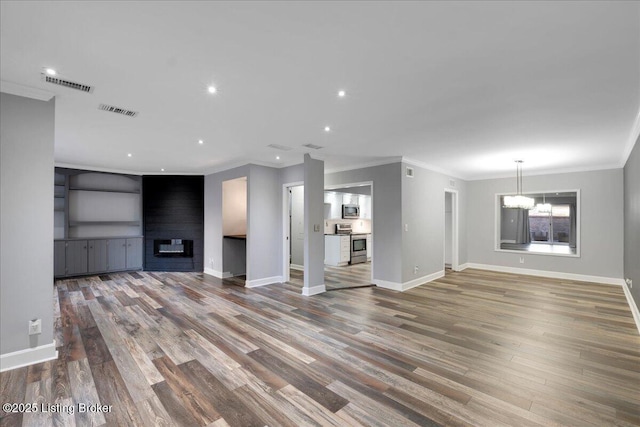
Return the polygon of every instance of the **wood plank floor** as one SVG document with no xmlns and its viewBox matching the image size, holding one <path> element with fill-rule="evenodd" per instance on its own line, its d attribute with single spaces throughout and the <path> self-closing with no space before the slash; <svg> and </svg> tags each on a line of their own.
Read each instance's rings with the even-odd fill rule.
<svg viewBox="0 0 640 427">
<path fill-rule="evenodd" d="M 292 283 L 249 289 L 196 273 L 126 273 L 57 281 L 54 290 L 55 328 L 59 359 L 2 373 L 0 379 L 2 401 L 70 405 L 81 403 L 111 405 L 111 412 L 67 412 L 0 413 L 0 425 L 221 426 L 428 426 L 432 425 L 531 426 L 625 426 L 640 425 L 640 339 L 621 287 L 469 270 L 465 270 L 403 293 L 374 288 L 347 289 L 306 298 L 300 295 L 300 284 Z"/>
</svg>

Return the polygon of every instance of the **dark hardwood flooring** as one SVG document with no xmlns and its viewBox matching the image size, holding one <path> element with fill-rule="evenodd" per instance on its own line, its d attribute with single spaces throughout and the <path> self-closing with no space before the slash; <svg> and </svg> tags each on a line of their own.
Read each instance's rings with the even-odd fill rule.
<svg viewBox="0 0 640 427">
<path fill-rule="evenodd" d="M 376 287 L 349 289 L 308 297 L 300 296 L 300 284 L 295 282 L 250 289 L 197 273 L 125 273 L 57 281 L 54 290 L 55 329 L 59 359 L 0 374 L 2 402 L 30 402 L 66 405 L 82 403 L 112 405 L 111 412 L 49 412 L 0 414 L 0 425 L 221 426 L 416 426 L 444 425 L 519 426 L 625 426 L 640 425 L 640 339 L 621 287 L 470 270 L 457 272 L 401 294 Z"/>
</svg>

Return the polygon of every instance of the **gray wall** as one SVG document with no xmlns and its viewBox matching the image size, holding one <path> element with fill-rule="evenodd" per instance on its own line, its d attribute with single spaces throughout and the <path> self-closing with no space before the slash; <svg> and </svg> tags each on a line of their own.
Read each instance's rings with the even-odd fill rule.
<svg viewBox="0 0 640 427">
<path fill-rule="evenodd" d="M 305 236 L 304 241 L 305 245 L 304 258 L 304 288 L 310 288 L 317 286 L 324 285 L 324 166 L 324 162 L 316 159 L 312 159 L 308 154 L 305 154 L 304 161 L 304 198 Z"/>
<path fill-rule="evenodd" d="M 402 189 L 401 175 L 402 171 L 402 163 L 393 163 L 384 165 L 353 170 L 325 174 L 325 182 L 326 186 L 373 181 L 372 192 L 373 252 L 374 256 L 373 269 L 373 278 L 398 283 L 402 280 Z"/>
<path fill-rule="evenodd" d="M 458 190 L 459 232 L 459 264 L 466 262 L 466 246 L 465 213 L 466 184 L 464 181 L 419 167 L 403 163 L 401 172 L 402 180 L 402 279 L 403 283 L 442 271 L 444 266 L 445 198 L 445 189 Z M 408 165 L 414 169 L 414 178 L 405 177 L 405 170 Z M 418 266 L 418 272 L 414 273 L 414 266 Z M 374 216 L 374 227 L 378 224 Z M 409 227 L 407 232 L 403 226 Z M 451 185 L 452 180 L 456 185 Z"/>
<path fill-rule="evenodd" d="M 1 237 L 0 272 L 0 353 L 5 354 L 41 345 L 47 345 L 53 343 L 53 230 L 54 124 L 55 100 L 46 102 L 0 93 L 0 233 Z M 34 318 L 42 318 L 42 334 L 30 338 L 28 334 L 28 321 Z"/>
<path fill-rule="evenodd" d="M 452 264 L 452 227 L 453 223 L 452 212 L 452 193 L 445 193 L 445 256 L 444 260 L 445 264 Z"/>
<path fill-rule="evenodd" d="M 247 208 L 248 212 L 247 269 L 247 281 L 270 278 L 281 275 L 282 257 L 282 188 L 278 169 L 251 164 L 248 179 L 248 203 Z"/>
<path fill-rule="evenodd" d="M 632 279 L 634 287 L 630 290 L 637 308 L 640 305 L 640 147 L 640 137 L 636 142 L 633 150 L 624 167 L 624 277 Z"/>
<path fill-rule="evenodd" d="M 535 176 L 524 176 L 523 181 L 526 192 L 536 192 L 580 189 L 581 249 L 581 258 L 517 253 L 495 252 L 495 193 L 513 192 L 515 178 L 472 181 L 467 183 L 467 204 L 470 210 L 467 216 L 468 262 L 492 265 L 569 273 L 621 279 L 623 271 L 623 169 Z M 519 256 L 524 256 L 525 264 L 519 263 Z"/>
<path fill-rule="evenodd" d="M 223 228 L 222 205 L 223 196 L 222 193 L 222 182 L 228 180 L 244 177 L 249 175 L 249 165 L 245 165 L 240 167 L 205 176 L 204 229 L 204 267 L 219 273 L 223 273 Z"/>
</svg>

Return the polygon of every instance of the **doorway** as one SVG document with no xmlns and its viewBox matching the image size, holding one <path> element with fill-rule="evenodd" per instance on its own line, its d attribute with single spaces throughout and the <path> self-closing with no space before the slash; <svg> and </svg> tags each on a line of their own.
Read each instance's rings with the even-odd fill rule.
<svg viewBox="0 0 640 427">
<path fill-rule="evenodd" d="M 459 253 L 458 230 L 459 226 L 458 219 L 458 192 L 455 190 L 445 189 L 444 218 L 444 271 L 459 271 L 458 251 Z"/>
</svg>

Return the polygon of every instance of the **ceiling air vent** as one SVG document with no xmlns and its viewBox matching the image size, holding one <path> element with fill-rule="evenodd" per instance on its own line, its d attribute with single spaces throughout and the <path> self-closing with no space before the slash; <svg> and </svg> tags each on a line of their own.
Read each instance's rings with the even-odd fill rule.
<svg viewBox="0 0 640 427">
<path fill-rule="evenodd" d="M 312 144 L 308 143 L 310 144 L 305 144 L 302 146 L 312 149 L 317 150 L 323 148 L 322 146 L 314 145 L 316 144 Z"/>
<path fill-rule="evenodd" d="M 414 176 L 414 169 L 411 167 L 406 167 L 406 177 L 413 178 Z"/>
<path fill-rule="evenodd" d="M 276 144 L 269 144 L 268 147 L 273 148 L 278 150 L 287 151 L 292 150 L 292 147 L 285 146 Z"/>
<path fill-rule="evenodd" d="M 118 107 L 108 105 L 104 104 L 100 104 L 98 108 L 100 110 L 111 112 L 123 115 L 130 117 L 136 117 L 138 114 L 138 112 Z"/>
<path fill-rule="evenodd" d="M 48 83 L 54 84 L 73 89 L 79 90 L 83 92 L 92 93 L 94 89 L 92 86 L 85 84 L 75 82 L 65 79 L 53 76 L 47 75 L 43 73 L 42 75 L 42 80 Z"/>
</svg>

